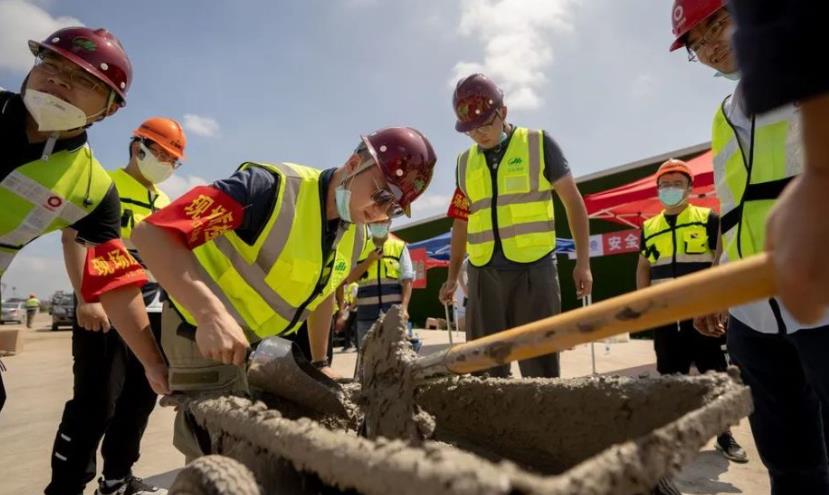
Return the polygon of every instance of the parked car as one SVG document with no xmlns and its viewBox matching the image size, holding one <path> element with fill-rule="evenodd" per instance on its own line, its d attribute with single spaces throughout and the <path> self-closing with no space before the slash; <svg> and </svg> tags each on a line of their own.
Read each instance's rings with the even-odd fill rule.
<svg viewBox="0 0 829 495">
<path fill-rule="evenodd" d="M 50 311 L 52 318 L 52 323 L 51 328 L 53 331 L 58 330 L 60 326 L 73 326 L 75 319 L 75 311 L 72 293 L 58 293 L 52 298 Z"/>
<path fill-rule="evenodd" d="M 2 302 L 2 313 L 0 317 L 0 323 L 12 322 L 20 324 L 24 322 L 26 314 L 25 313 L 24 303 L 20 301 L 12 301 L 8 302 Z"/>
</svg>

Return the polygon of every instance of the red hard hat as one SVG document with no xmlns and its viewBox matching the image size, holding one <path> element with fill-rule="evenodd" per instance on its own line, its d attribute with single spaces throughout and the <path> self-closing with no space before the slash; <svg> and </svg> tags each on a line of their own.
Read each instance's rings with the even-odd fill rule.
<svg viewBox="0 0 829 495">
<path fill-rule="evenodd" d="M 675 0 L 672 12 L 672 19 L 673 33 L 675 40 L 669 50 L 672 51 L 685 46 L 685 35 L 706 19 L 727 5 L 727 0 Z"/>
<path fill-rule="evenodd" d="M 503 104 L 503 92 L 488 78 L 482 74 L 473 74 L 458 81 L 453 96 L 453 106 L 457 119 L 455 129 L 460 132 L 466 132 L 474 129 L 486 123 Z"/>
<path fill-rule="evenodd" d="M 166 151 L 180 160 L 184 160 L 184 151 L 186 144 L 186 137 L 181 125 L 176 121 L 172 119 L 161 117 L 153 117 L 144 121 L 138 128 L 133 131 L 133 136 L 149 139 L 157 144 Z"/>
<path fill-rule="evenodd" d="M 36 56 L 43 50 L 49 50 L 71 61 L 105 83 L 118 94 L 122 103 L 126 103 L 126 95 L 132 81 L 132 66 L 129 59 L 120 42 L 113 34 L 102 28 L 94 29 L 83 27 L 68 27 L 57 31 L 49 36 L 42 43 L 32 40 L 28 42 L 30 50 Z"/>
<path fill-rule="evenodd" d="M 660 177 L 669 173 L 681 173 L 687 175 L 691 184 L 693 184 L 694 176 L 689 166 L 682 160 L 672 158 L 664 162 L 657 171 L 656 180 L 658 182 Z"/>
<path fill-rule="evenodd" d="M 431 144 L 425 136 L 415 129 L 408 127 L 390 127 L 378 130 L 362 138 L 369 152 L 383 172 L 384 176 L 396 198 L 398 203 L 407 215 L 410 215 L 410 204 L 423 193 L 430 182 L 437 159 Z"/>
</svg>

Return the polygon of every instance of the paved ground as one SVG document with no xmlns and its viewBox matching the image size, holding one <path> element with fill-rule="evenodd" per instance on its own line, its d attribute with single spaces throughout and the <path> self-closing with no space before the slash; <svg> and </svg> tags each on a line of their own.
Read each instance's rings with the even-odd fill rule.
<svg viewBox="0 0 829 495">
<path fill-rule="evenodd" d="M 0 495 L 40 494 L 50 475 L 49 458 L 53 439 L 65 401 L 70 397 L 72 380 L 71 331 L 49 332 L 47 315 L 40 315 L 35 329 L 26 331 L 24 351 L 18 355 L 2 358 L 9 371 L 3 374 L 9 399 L 0 416 Z M 702 451 L 696 461 L 686 468 L 677 481 L 684 494 L 732 494 L 762 495 L 769 493 L 767 475 L 757 456 L 746 421 L 734 429 L 735 437 L 749 451 L 750 463 L 743 465 L 731 464 L 719 455 L 710 444 Z M 136 466 L 136 473 L 161 486 L 168 486 L 183 463 L 183 458 L 171 445 L 173 411 L 167 408 L 157 408 L 151 418 L 142 446 L 143 455 Z M 654 356 L 649 341 L 632 341 L 628 343 L 595 345 L 597 372 L 637 376 L 644 373 L 655 373 Z M 590 346 L 581 346 L 562 355 L 562 369 L 565 377 L 583 376 L 592 372 Z M 449 343 L 446 332 L 422 331 L 426 352 L 433 352 Z M 342 375 L 351 375 L 356 355 L 352 352 L 335 354 L 334 366 Z M 455 333 L 455 341 L 462 341 L 462 335 Z M 91 494 L 94 488 L 90 484 L 86 493 Z"/>
</svg>

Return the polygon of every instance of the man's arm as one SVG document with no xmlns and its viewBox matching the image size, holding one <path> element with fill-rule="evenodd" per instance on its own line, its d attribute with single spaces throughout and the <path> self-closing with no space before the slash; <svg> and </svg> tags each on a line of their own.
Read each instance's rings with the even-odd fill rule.
<svg viewBox="0 0 829 495">
<path fill-rule="evenodd" d="M 449 304 L 452 300 L 457 286 L 457 282 L 461 266 L 466 252 L 467 234 L 467 221 L 457 218 L 453 222 L 450 245 L 450 260 L 447 279 L 440 289 L 440 299 L 443 304 Z"/>
<path fill-rule="evenodd" d="M 87 330 L 108 332 L 110 328 L 110 321 L 100 302 L 90 303 L 86 302 L 81 291 L 84 265 L 86 261 L 86 253 L 87 249 L 76 241 L 78 231 L 68 227 L 63 229 L 61 238 L 65 267 L 74 291 L 77 300 L 76 317 L 79 326 Z"/>
<path fill-rule="evenodd" d="M 576 288 L 576 294 L 578 298 L 585 297 L 592 292 L 593 279 L 590 267 L 589 250 L 589 225 L 587 211 L 582 197 L 572 176 L 568 174 L 555 182 L 554 186 L 565 207 L 569 225 L 575 242 L 577 260 L 573 275 Z"/>
<path fill-rule="evenodd" d="M 85 303 L 90 311 L 86 316 L 93 316 L 98 323 L 98 329 L 109 330 L 109 319 L 112 320 L 118 333 L 142 364 L 151 387 L 158 395 L 170 393 L 167 378 L 167 366 L 149 326 L 149 322 L 139 285 L 125 285 L 100 293 L 100 303 L 86 303 L 83 288 L 87 249 L 75 241 L 76 232 L 68 227 L 62 233 L 62 244 L 67 272 L 79 302 L 79 308 Z"/>
<path fill-rule="evenodd" d="M 650 263 L 644 256 L 640 255 L 638 261 L 636 272 L 636 288 L 640 289 L 651 286 L 650 271 Z"/>
<path fill-rule="evenodd" d="M 332 320 L 335 301 L 333 293 L 319 304 L 309 316 L 307 322 L 309 341 L 309 345 L 311 353 L 311 361 L 315 363 L 327 360 L 329 334 Z M 329 364 L 321 368 L 321 371 L 332 377 L 337 378 Z"/>
<path fill-rule="evenodd" d="M 133 230 L 131 238 L 138 249 L 144 261 L 164 289 L 193 316 L 197 323 L 196 341 L 200 351 L 205 357 L 227 364 L 243 365 L 249 345 L 244 332 L 219 299 L 210 289 L 203 279 L 196 258 L 177 233 L 155 225 L 149 219 L 137 225 Z"/>
<path fill-rule="evenodd" d="M 408 247 L 404 246 L 403 250 L 400 257 L 399 268 L 400 271 L 399 280 L 402 290 L 402 297 L 401 308 L 405 318 L 407 321 L 409 317 L 408 310 L 412 292 L 412 282 L 415 276 L 415 275 L 409 252 Z"/>
</svg>

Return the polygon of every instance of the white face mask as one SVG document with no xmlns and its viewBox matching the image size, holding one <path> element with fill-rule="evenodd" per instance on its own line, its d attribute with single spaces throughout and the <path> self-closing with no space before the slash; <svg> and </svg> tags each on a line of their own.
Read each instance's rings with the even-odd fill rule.
<svg viewBox="0 0 829 495">
<path fill-rule="evenodd" d="M 160 161 L 143 143 L 139 143 L 139 152 L 136 158 L 139 170 L 146 180 L 154 184 L 158 184 L 165 181 L 173 174 L 174 170 L 172 164 Z"/>
<path fill-rule="evenodd" d="M 83 110 L 57 97 L 50 94 L 31 89 L 26 89 L 23 98 L 26 108 L 38 125 L 38 130 L 42 132 L 59 131 L 65 131 L 80 128 L 87 124 L 87 116 Z"/>
<path fill-rule="evenodd" d="M 729 80 L 735 81 L 739 81 L 741 77 L 741 73 L 738 69 L 737 71 L 730 73 L 716 72 L 715 77 L 720 77 L 725 78 Z"/>
</svg>

